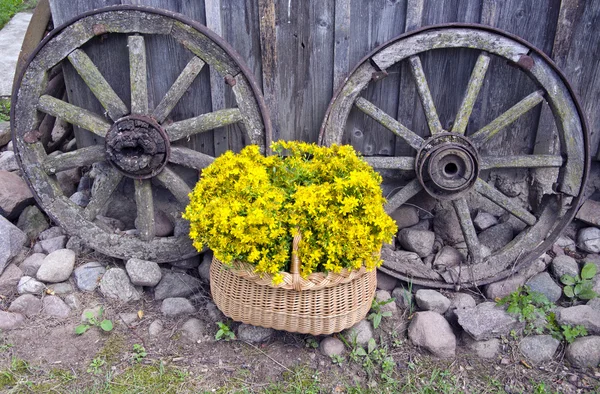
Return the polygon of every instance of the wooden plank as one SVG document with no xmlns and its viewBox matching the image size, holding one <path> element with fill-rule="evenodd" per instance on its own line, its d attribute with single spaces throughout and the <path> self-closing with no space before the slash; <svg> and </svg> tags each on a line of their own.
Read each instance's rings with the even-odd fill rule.
<svg viewBox="0 0 600 394">
<path fill-rule="evenodd" d="M 95 216 L 102 214 L 105 207 L 112 194 L 119 184 L 123 177 L 124 176 L 108 163 L 102 163 L 102 165 L 96 165 L 97 174 L 92 185 L 91 194 L 91 199 L 84 211 L 84 216 L 87 220 L 92 221 L 97 217 Z"/>
<path fill-rule="evenodd" d="M 452 201 L 468 249 L 470 259 L 467 261 L 472 265 L 476 265 L 482 262 L 481 247 L 470 214 L 470 212 L 465 197 L 460 198 Z"/>
<path fill-rule="evenodd" d="M 418 179 L 414 177 L 414 179 L 404 186 L 395 194 L 388 201 L 385 206 L 386 213 L 390 214 L 392 213 L 403 204 L 413 197 L 420 191 L 424 188 L 423 187 Z"/>
<path fill-rule="evenodd" d="M 186 183 L 179 175 L 168 166 L 167 165 L 155 178 L 162 186 L 169 190 L 180 204 L 184 207 L 189 204 L 189 198 L 188 196 L 191 191 L 190 187 Z"/>
<path fill-rule="evenodd" d="M 421 103 L 426 115 L 430 135 L 441 133 L 444 131 L 440 122 L 433 98 L 430 91 L 429 87 L 422 65 L 421 61 L 418 55 L 414 55 L 409 58 L 409 62 L 411 67 L 411 71 L 413 75 Z"/>
<path fill-rule="evenodd" d="M 351 16 L 351 0 L 336 0 L 335 3 L 334 49 L 333 47 L 334 59 L 333 86 L 334 93 L 341 88 L 343 82 L 350 70 L 350 64 L 349 60 L 350 52 L 350 38 Z"/>
<path fill-rule="evenodd" d="M 96 67 L 92 61 L 83 50 L 76 49 L 67 56 L 69 60 L 83 80 L 103 106 L 112 120 L 115 121 L 129 113 L 127 106 L 122 101 Z"/>
<path fill-rule="evenodd" d="M 43 163 L 44 170 L 49 174 L 53 174 L 70 169 L 75 168 L 92 165 L 94 163 L 105 160 L 106 152 L 104 146 L 99 146 L 86 147 L 72 152 L 64 153 L 48 157 Z"/>
<path fill-rule="evenodd" d="M 479 179 L 476 182 L 475 187 L 478 192 L 525 223 L 531 226 L 535 225 L 537 221 L 537 218 L 523 207 L 519 205 L 483 180 Z"/>
<path fill-rule="evenodd" d="M 231 108 L 200 115 L 196 117 L 176 122 L 168 125 L 165 129 L 170 141 L 177 141 L 184 138 L 188 138 L 196 134 L 202 133 L 223 126 L 241 121 L 243 118 L 239 109 L 235 108 Z"/>
<path fill-rule="evenodd" d="M 265 134 L 265 129 L 260 111 L 249 83 L 243 75 L 244 74 L 240 74 L 235 77 L 235 84 L 233 87 L 233 91 L 242 116 L 242 121 L 245 127 L 245 132 L 248 139 L 245 144 L 257 144 L 262 152 L 269 152 L 271 142 Z"/>
<path fill-rule="evenodd" d="M 279 88 L 277 76 L 278 68 L 277 38 L 276 33 L 275 0 L 258 0 L 258 6 L 261 55 L 262 69 L 262 85 L 265 102 L 270 111 L 271 120 L 273 128 L 273 141 L 278 141 L 281 137 L 279 122 L 279 112 L 277 96 Z"/>
<path fill-rule="evenodd" d="M 145 42 L 143 36 L 129 36 L 128 39 L 130 76 L 131 94 L 131 113 L 136 114 L 148 114 L 148 95 L 147 68 Z"/>
<path fill-rule="evenodd" d="M 451 131 L 455 133 L 465 134 L 466 127 L 485 77 L 486 72 L 489 64 L 490 59 L 488 55 L 484 53 L 480 54 L 471 74 L 464 97 L 459 110 L 456 116 L 454 124 Z"/>
<path fill-rule="evenodd" d="M 64 120 L 74 125 L 76 125 L 92 132 L 100 137 L 104 137 L 112 125 L 96 114 L 66 102 L 47 95 L 44 95 L 39 98 L 37 108 L 41 111 Z"/>
<path fill-rule="evenodd" d="M 177 146 L 171 146 L 171 150 L 170 154 L 169 161 L 176 164 L 182 165 L 186 167 L 193 168 L 200 171 L 205 168 L 209 165 L 214 161 L 214 157 L 193 150 L 188 148 Z"/>
<path fill-rule="evenodd" d="M 226 108 L 225 99 L 225 84 L 223 78 L 215 69 L 210 69 L 211 100 L 213 112 L 219 110 Z M 221 8 L 221 0 L 205 0 L 206 26 L 220 36 L 223 35 Z M 228 150 L 229 146 L 228 141 L 228 130 L 224 128 L 219 128 L 214 130 L 214 148 L 215 156 L 218 156 Z"/>
<path fill-rule="evenodd" d="M 138 230 L 140 239 L 144 241 L 149 241 L 153 239 L 155 235 L 155 227 L 154 206 L 152 192 L 152 185 L 150 180 L 140 180 L 136 179 L 134 182 L 135 191 L 134 193 L 135 197 L 137 214 L 135 222 L 136 227 Z"/>
<path fill-rule="evenodd" d="M 408 171 L 415 171 L 415 157 L 398 157 L 400 156 L 392 157 L 387 157 L 383 156 L 379 157 L 375 156 L 371 156 L 369 157 L 364 157 L 364 160 L 371 165 L 374 169 L 392 169 Z"/>
<path fill-rule="evenodd" d="M 486 156 L 481 158 L 480 164 L 481 170 L 485 170 L 495 168 L 538 168 L 561 167 L 564 162 L 562 156 L 554 155 L 522 155 L 518 156 Z"/>
</svg>

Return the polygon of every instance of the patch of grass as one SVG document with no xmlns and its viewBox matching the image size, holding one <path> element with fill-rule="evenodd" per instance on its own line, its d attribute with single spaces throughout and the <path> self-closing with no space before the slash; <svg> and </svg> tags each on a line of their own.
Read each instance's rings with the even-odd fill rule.
<svg viewBox="0 0 600 394">
<path fill-rule="evenodd" d="M 104 345 L 96 355 L 95 358 L 103 359 L 110 365 L 114 364 L 120 361 L 120 356 L 124 353 L 125 345 L 125 341 L 123 337 L 119 335 L 113 334 L 106 341 Z"/>
<path fill-rule="evenodd" d="M 6 121 L 6 122 L 10 121 L 10 100 L 8 99 L 0 99 L 0 121 Z"/>
<path fill-rule="evenodd" d="M 19 12 L 32 9 L 37 5 L 38 0 L 0 0 L 0 29 L 5 26 L 16 13 Z"/>
<path fill-rule="evenodd" d="M 190 380 L 187 373 L 178 369 L 170 367 L 166 367 L 161 363 L 154 365 L 145 365 L 137 364 L 128 368 L 122 373 L 114 377 L 106 383 L 106 389 L 104 392 L 116 393 L 166 393 L 193 392 Z"/>
<path fill-rule="evenodd" d="M 272 382 L 260 392 L 267 394 L 314 394 L 321 393 L 322 389 L 319 378 L 319 372 L 304 366 L 300 366 L 282 374 L 282 379 L 276 382 Z"/>
</svg>

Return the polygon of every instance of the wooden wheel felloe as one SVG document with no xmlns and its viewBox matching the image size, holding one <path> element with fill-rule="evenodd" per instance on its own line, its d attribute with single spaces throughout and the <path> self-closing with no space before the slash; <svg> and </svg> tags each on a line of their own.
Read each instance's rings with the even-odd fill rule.
<svg viewBox="0 0 600 394">
<path fill-rule="evenodd" d="M 402 182 L 398 191 L 389 198 L 385 211 L 392 213 L 404 204 L 419 205 L 422 200 L 434 200 L 433 221 L 450 216 L 462 231 L 461 237 L 467 256 L 459 265 L 451 267 L 422 266 L 414 269 L 408 265 L 383 265 L 382 270 L 401 279 L 428 286 L 447 287 L 482 285 L 499 280 L 524 268 L 549 248 L 573 217 L 581 200 L 589 166 L 588 137 L 584 119 L 576 99 L 566 79 L 549 58 L 525 41 L 502 31 L 483 26 L 451 24 L 429 27 L 403 35 L 376 49 L 355 68 L 332 100 L 321 129 L 320 142 L 327 145 L 350 141 L 349 116 L 362 116 L 373 120 L 396 136 L 396 156 L 369 156 L 364 158 L 377 169 L 400 171 Z M 440 49 L 456 54 L 477 56 L 464 94 L 454 118 L 444 127 L 436 109 L 436 102 L 421 59 Z M 366 98 L 367 88 L 383 83 L 390 68 L 404 65 L 409 70 L 425 117 L 425 128 L 412 130 Z M 534 89 L 515 104 L 507 103 L 502 113 L 480 126 L 474 127 L 471 117 L 480 91 L 489 77 L 490 62 L 525 73 Z M 548 106 L 554 120 L 556 143 L 545 152 L 515 146 L 512 153 L 499 155 L 488 149 L 489 142 L 506 132 L 510 125 L 538 105 Z M 505 212 L 504 220 L 513 224 L 516 235 L 494 251 L 484 247 L 472 218 L 481 207 L 490 207 L 490 201 L 495 208 Z M 521 187 L 528 188 L 526 198 L 517 198 L 502 191 L 491 182 L 496 173 L 507 169 L 518 169 L 525 174 Z M 444 239 L 444 245 L 453 244 Z"/>
<path fill-rule="evenodd" d="M 197 254 L 188 237 L 184 220 L 175 218 L 175 235 L 157 236 L 155 230 L 157 196 L 173 201 L 180 213 L 187 204 L 190 190 L 202 169 L 213 161 L 213 157 L 184 145 L 198 134 L 236 124 L 242 129 L 244 144 L 258 144 L 264 152 L 270 141 L 271 128 L 262 98 L 251 75 L 231 48 L 220 38 L 203 26 L 173 12 L 132 6 L 118 6 L 97 10 L 81 15 L 51 32 L 37 48 L 25 66 L 13 92 L 12 123 L 14 147 L 22 169 L 41 207 L 71 235 L 78 236 L 91 247 L 105 254 L 119 258 L 133 257 L 161 262 L 180 260 Z M 186 49 L 190 59 L 165 95 L 153 104 L 149 96 L 149 76 L 153 71 L 146 59 L 147 39 L 153 36 L 164 36 Z M 170 115 L 202 70 L 209 68 L 218 72 L 224 85 L 230 88 L 236 106 L 182 119 L 171 119 Z M 126 101 L 115 92 L 85 50 L 112 35 L 125 36 L 129 62 L 122 65 L 130 80 L 130 96 Z M 78 143 L 79 149 L 49 156 L 42 142 L 46 137 L 39 134 L 40 120 L 46 113 L 92 134 L 95 144 Z M 103 111 L 92 111 L 67 102 L 62 97 L 54 97 L 48 88 L 49 76 L 65 64 L 74 69 L 102 106 Z M 104 215 L 113 195 L 118 188 L 130 192 L 129 198 L 135 202 L 135 230 L 116 232 L 98 223 L 97 217 Z M 61 190 L 56 174 L 81 167 L 94 174 L 90 202 L 84 207 L 77 205 Z"/>
</svg>

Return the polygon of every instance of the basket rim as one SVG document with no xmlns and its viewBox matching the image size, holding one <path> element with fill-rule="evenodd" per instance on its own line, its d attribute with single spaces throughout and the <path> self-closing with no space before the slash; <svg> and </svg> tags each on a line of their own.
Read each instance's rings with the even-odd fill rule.
<svg viewBox="0 0 600 394">
<path fill-rule="evenodd" d="M 225 263 L 213 256 L 212 262 L 220 265 L 223 269 L 227 269 L 235 275 L 248 280 L 256 284 L 276 288 L 299 291 L 308 290 L 318 290 L 350 282 L 376 269 L 368 270 L 363 266 L 357 270 L 350 270 L 343 268 L 339 273 L 329 272 L 325 273 L 321 272 L 314 272 L 304 278 L 297 274 L 293 274 L 286 272 L 279 272 L 284 280 L 278 284 L 273 284 L 273 274 L 255 272 L 253 265 L 239 261 L 234 261 L 230 264 Z"/>
</svg>

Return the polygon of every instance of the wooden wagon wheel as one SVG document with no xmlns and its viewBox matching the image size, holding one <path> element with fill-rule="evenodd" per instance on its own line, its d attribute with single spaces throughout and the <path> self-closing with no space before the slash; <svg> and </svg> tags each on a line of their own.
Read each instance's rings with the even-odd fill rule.
<svg viewBox="0 0 600 394">
<path fill-rule="evenodd" d="M 30 58 L 14 88 L 11 120 L 14 145 L 21 167 L 40 206 L 71 235 L 79 236 L 86 244 L 103 253 L 120 258 L 136 257 L 161 262 L 180 260 L 197 254 L 184 230 L 176 236 L 155 236 L 154 189 L 168 190 L 172 199 L 177 201 L 180 212 L 187 203 L 190 186 L 174 169 L 173 165 L 185 166 L 199 172 L 213 161 L 213 157 L 177 144 L 197 134 L 238 122 L 244 130 L 244 142 L 259 145 L 263 151 L 270 141 L 270 125 L 262 97 L 251 75 L 232 48 L 210 30 L 178 14 L 166 11 L 132 6 L 117 6 L 97 10 L 81 15 L 51 32 L 42 42 Z M 150 35 L 169 36 L 191 53 L 191 59 L 166 94 L 154 108 L 149 108 L 145 37 Z M 168 121 L 168 116 L 205 65 L 218 72 L 231 88 L 237 107 L 219 110 L 182 120 Z M 123 64 L 124 71 L 130 75 L 131 107 L 127 106 L 111 87 L 82 47 L 96 36 L 104 37 L 111 34 L 126 35 L 130 64 Z M 54 156 L 46 154 L 38 130 L 40 117 L 46 113 L 93 133 L 101 143 Z M 57 65 L 69 62 L 105 109 L 104 113 L 95 113 L 45 93 L 49 74 Z M 137 230 L 115 233 L 93 220 L 100 214 L 119 184 L 128 179 L 133 179 L 133 193 L 137 212 L 135 222 Z M 85 208 L 76 205 L 60 188 L 55 174 L 70 169 L 93 165 L 97 171 L 91 190 L 91 199 Z"/>
<path fill-rule="evenodd" d="M 530 44 L 503 31 L 482 26 L 452 24 L 429 27 L 403 35 L 377 48 L 356 67 L 332 100 L 321 129 L 320 142 L 327 145 L 344 141 L 350 111 L 355 108 L 395 134 L 411 155 L 391 157 L 365 157 L 375 169 L 392 169 L 401 171 L 408 180 L 387 202 L 386 210 L 389 214 L 416 196 L 434 197 L 438 209 L 435 214 L 455 213 L 468 253 L 464 263 L 442 270 L 431 268 L 424 275 L 408 266 L 402 270 L 384 263 L 382 270 L 401 279 L 424 285 L 449 288 L 464 285 L 480 285 L 497 281 L 525 267 L 549 248 L 573 217 L 580 203 L 589 166 L 588 137 L 584 118 L 568 82 L 550 59 Z M 477 51 L 478 56 L 457 114 L 447 131 L 442 127 L 420 58 L 423 53 L 443 48 L 467 48 Z M 538 88 L 534 91 L 483 127 L 466 133 L 467 126 L 492 57 L 500 58 L 524 72 Z M 428 130 L 411 130 L 360 95 L 370 83 L 381 78 L 392 65 L 405 61 L 409 64 L 427 122 Z M 544 101 L 549 105 L 558 131 L 559 149 L 553 154 L 514 153 L 508 156 L 496 156 L 484 149 L 487 142 L 528 111 Z M 558 173 L 552 190 L 541 198 L 538 206 L 509 197 L 485 180 L 490 172 L 506 168 L 521 168 L 534 172 L 544 168 L 551 169 Z M 492 252 L 482 247 L 471 216 L 471 202 L 483 198 L 491 201 L 522 223 L 522 231 L 500 249 Z"/>
</svg>

